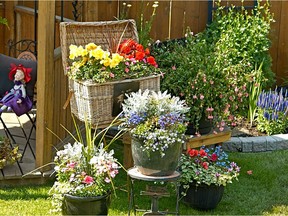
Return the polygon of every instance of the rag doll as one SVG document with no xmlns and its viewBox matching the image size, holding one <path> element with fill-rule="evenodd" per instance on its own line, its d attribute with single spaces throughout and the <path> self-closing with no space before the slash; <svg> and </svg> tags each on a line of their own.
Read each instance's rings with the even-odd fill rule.
<svg viewBox="0 0 288 216">
<path fill-rule="evenodd" d="M 11 68 L 9 74 L 9 78 L 10 80 L 14 80 L 14 86 L 0 101 L 3 105 L 0 109 L 0 114 L 6 109 L 11 109 L 15 112 L 17 116 L 19 116 L 27 112 L 32 109 L 32 105 L 33 105 L 29 97 L 28 95 L 27 97 L 25 86 L 26 88 L 26 83 L 30 81 L 31 80 L 31 76 L 30 74 L 32 70 L 32 68 L 26 68 L 22 65 L 20 63 L 17 67 L 15 64 L 11 64 Z"/>
</svg>

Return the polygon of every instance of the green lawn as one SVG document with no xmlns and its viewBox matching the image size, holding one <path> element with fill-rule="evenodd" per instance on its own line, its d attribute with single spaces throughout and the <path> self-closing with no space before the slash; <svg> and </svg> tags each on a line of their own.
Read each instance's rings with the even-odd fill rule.
<svg viewBox="0 0 288 216">
<path fill-rule="evenodd" d="M 241 167 L 241 173 L 238 182 L 228 185 L 225 189 L 223 198 L 216 209 L 209 211 L 198 211 L 188 207 L 181 203 L 180 206 L 180 215 L 273 215 L 277 214 L 288 215 L 288 150 L 280 151 L 258 153 L 229 153 L 230 159 L 238 163 Z M 0 215 L 48 215 L 51 206 L 48 194 L 49 189 L 53 182 L 40 186 L 26 186 L 0 187 L 0 207 L 1 211 Z M 118 187 L 117 192 L 117 197 L 113 197 L 110 210 L 108 215 L 127 215 L 128 211 L 127 178 L 126 174 L 123 170 L 115 183 Z M 175 211 L 175 197 L 172 185 L 170 198 L 160 198 L 160 204 L 161 210 Z M 139 207 L 144 208 L 150 208 L 150 203 L 147 197 L 136 195 L 136 201 Z M 144 190 L 145 184 L 143 182 L 138 182 L 134 185 L 137 185 L 136 191 Z M 118 156 L 122 155 L 122 146 L 118 145 L 115 149 Z M 247 170 L 252 170 L 253 174 L 248 176 Z M 140 211 L 137 215 L 143 215 Z"/>
</svg>

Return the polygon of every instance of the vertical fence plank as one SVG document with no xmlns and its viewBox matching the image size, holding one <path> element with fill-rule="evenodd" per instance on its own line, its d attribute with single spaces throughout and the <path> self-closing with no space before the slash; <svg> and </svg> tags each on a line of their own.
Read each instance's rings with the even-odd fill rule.
<svg viewBox="0 0 288 216">
<path fill-rule="evenodd" d="M 38 33 L 38 67 L 37 90 L 37 126 L 36 141 L 37 145 L 36 150 L 36 168 L 45 164 L 51 161 L 52 157 L 52 151 L 53 137 L 54 135 L 48 132 L 47 129 L 48 128 L 53 131 L 53 122 L 58 120 L 53 118 L 53 102 L 59 93 L 60 92 L 55 92 L 54 83 L 53 77 L 56 77 L 54 69 L 54 36 L 55 14 L 55 0 L 48 1 L 39 1 L 39 14 L 38 23 L 39 29 L 42 29 Z"/>
</svg>

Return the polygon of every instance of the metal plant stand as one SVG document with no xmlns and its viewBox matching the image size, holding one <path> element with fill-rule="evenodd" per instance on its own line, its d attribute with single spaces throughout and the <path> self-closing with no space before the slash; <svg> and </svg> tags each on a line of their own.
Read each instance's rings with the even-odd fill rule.
<svg viewBox="0 0 288 216">
<path fill-rule="evenodd" d="M 146 212 L 142 215 L 157 215 L 174 214 L 179 215 L 179 186 L 176 181 L 180 178 L 180 173 L 176 171 L 171 175 L 167 176 L 161 176 L 157 177 L 153 176 L 148 176 L 141 174 L 135 167 L 130 169 L 129 169 L 127 173 L 128 175 L 130 185 L 129 192 L 129 210 L 128 214 L 129 216 L 132 209 L 134 211 L 134 215 L 136 215 L 136 211 L 139 211 Z M 166 188 L 154 186 L 146 186 L 146 191 L 142 191 L 140 195 L 143 195 L 150 196 L 151 200 L 151 208 L 149 211 L 142 209 L 137 209 L 135 205 L 134 192 L 134 186 L 135 180 L 138 180 L 152 182 L 171 182 L 175 184 L 176 192 L 176 211 L 174 212 L 160 211 L 158 207 L 159 205 L 159 199 L 162 197 L 169 197 L 170 195 Z"/>
</svg>

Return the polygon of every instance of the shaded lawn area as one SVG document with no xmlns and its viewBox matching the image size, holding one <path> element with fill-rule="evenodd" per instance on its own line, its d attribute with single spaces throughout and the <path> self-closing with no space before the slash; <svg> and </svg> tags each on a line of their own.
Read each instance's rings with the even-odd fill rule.
<svg viewBox="0 0 288 216">
<path fill-rule="evenodd" d="M 180 215 L 268 215 L 277 214 L 288 215 L 288 150 L 258 153 L 229 153 L 230 160 L 234 161 L 241 167 L 241 171 L 238 182 L 236 181 L 225 188 L 223 198 L 215 210 L 207 211 L 198 211 L 180 203 Z M 48 192 L 53 182 L 51 181 L 44 185 L 38 186 L 37 185 L 0 187 L 0 205 L 1 211 L 0 215 L 48 215 L 51 207 Z M 112 197 L 111 207 L 109 211 L 109 215 L 127 215 L 128 211 L 127 177 L 125 172 L 121 171 L 115 183 L 117 186 L 117 197 Z M 136 191 L 136 204 L 141 208 L 150 209 L 150 201 L 148 197 L 141 196 L 137 193 L 145 189 L 146 182 L 135 182 Z M 171 194 L 169 198 L 161 198 L 159 202 L 159 209 L 164 210 L 175 211 L 175 203 L 176 197 L 173 185 L 169 186 Z M 122 158 L 123 152 L 123 146 L 120 144 L 114 145 L 116 157 Z M 248 170 L 252 170 L 252 175 L 247 174 Z M 144 212 L 137 212 L 137 215 L 142 215 Z"/>
</svg>

